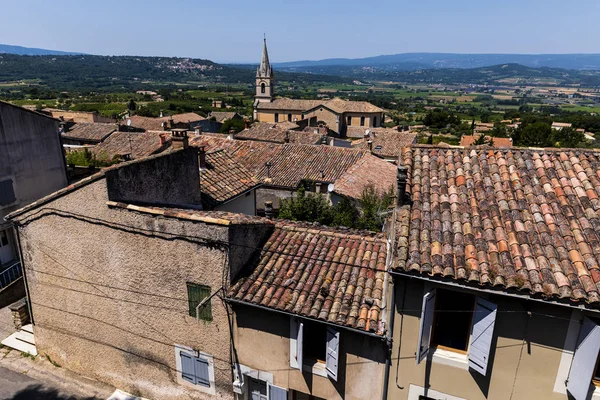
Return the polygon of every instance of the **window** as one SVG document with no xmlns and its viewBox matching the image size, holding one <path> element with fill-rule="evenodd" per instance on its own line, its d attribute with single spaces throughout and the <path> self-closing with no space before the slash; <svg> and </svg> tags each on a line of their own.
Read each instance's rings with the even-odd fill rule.
<svg viewBox="0 0 600 400">
<path fill-rule="evenodd" d="M 214 361 L 212 356 L 181 345 L 176 345 L 175 349 L 177 376 L 178 383 L 203 392 L 211 394 L 216 394 L 216 390 L 214 382 Z"/>
<path fill-rule="evenodd" d="M 377 116 L 373 117 L 373 127 L 377 127 L 377 117 L 375 117 Z"/>
<path fill-rule="evenodd" d="M 288 121 L 291 122 L 292 122 L 292 115 L 290 112 L 287 117 Z"/>
<path fill-rule="evenodd" d="M 349 116 L 347 118 L 347 125 L 350 126 L 352 125 L 352 118 L 353 117 Z"/>
<path fill-rule="evenodd" d="M 267 393 L 267 382 L 252 378 L 247 377 L 249 380 L 249 389 L 248 387 L 249 395 L 249 399 L 254 400 L 268 400 Z"/>
<path fill-rule="evenodd" d="M 279 114 L 277 113 L 275 113 L 274 118 L 274 122 L 279 122 Z"/>
<path fill-rule="evenodd" d="M 484 376 L 487 374 L 487 368 L 492 345 L 497 308 L 495 304 L 469 293 L 442 289 L 434 289 L 424 295 L 423 300 L 417 354 L 417 364 L 428 356 L 430 348 L 435 347 L 466 354 L 469 367 Z"/>
<path fill-rule="evenodd" d="M 266 93 L 266 87 L 265 83 L 261 83 L 261 93 L 264 94 Z"/>
<path fill-rule="evenodd" d="M 302 370 L 304 366 L 313 366 L 312 372 L 315 373 L 315 367 L 322 375 L 337 381 L 338 362 L 339 356 L 339 345 L 340 333 L 335 329 L 327 325 L 293 318 L 291 320 L 290 357 L 290 366 Z"/>
<path fill-rule="evenodd" d="M 567 380 L 567 390 L 574 400 L 586 400 L 592 384 L 596 385 L 600 384 L 600 369 L 598 364 L 600 351 L 600 326 L 598 321 L 585 317 L 581 326 L 578 340 Z"/>
<path fill-rule="evenodd" d="M 211 292 L 210 287 L 202 285 L 191 283 L 187 283 L 188 298 L 189 310 L 189 315 L 195 318 L 198 318 L 207 321 L 212 321 L 211 303 L 209 299 L 203 306 L 198 309 L 199 314 L 197 317 L 196 310 L 199 304 L 206 298 L 210 296 Z"/>
<path fill-rule="evenodd" d="M 471 323 L 475 302 L 475 296 L 469 293 L 438 289 L 436 294 L 435 307 L 435 311 L 433 323 L 433 332 L 431 342 L 432 346 L 437 346 L 466 353 L 469 339 Z"/>
<path fill-rule="evenodd" d="M 5 206 L 15 202 L 16 198 L 14 193 L 13 180 L 11 179 L 8 179 L 0 181 L 0 206 Z"/>
<path fill-rule="evenodd" d="M 7 230 L 3 230 L 1 231 L 0 232 L 0 247 L 2 247 L 8 245 L 8 232 Z"/>
<path fill-rule="evenodd" d="M 366 117 L 362 116 L 360 118 L 360 126 L 364 126 L 365 124 L 365 118 Z"/>
</svg>

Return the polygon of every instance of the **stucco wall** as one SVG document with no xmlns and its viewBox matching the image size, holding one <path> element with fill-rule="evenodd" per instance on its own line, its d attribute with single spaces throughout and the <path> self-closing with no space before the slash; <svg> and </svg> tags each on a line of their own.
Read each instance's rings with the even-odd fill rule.
<svg viewBox="0 0 600 400">
<path fill-rule="evenodd" d="M 335 132 L 340 132 L 341 121 L 338 120 L 338 115 L 334 113 L 328 109 L 324 107 L 320 107 L 309 113 L 305 113 L 305 118 L 311 118 L 316 117 L 317 122 L 322 121 L 326 123 L 329 129 Z"/>
<path fill-rule="evenodd" d="M 205 239 L 228 242 L 229 227 L 168 218 L 158 218 L 125 210 L 107 208 L 106 182 L 102 179 L 56 200 L 37 210 L 33 219 L 22 216 L 20 230 L 35 322 L 34 330 L 39 354 L 48 355 L 63 367 L 145 397 L 159 399 L 215 398 L 176 383 L 175 343 L 213 355 L 216 392 L 219 398 L 233 398 L 231 383 L 229 325 L 225 308 L 217 295 L 211 301 L 213 321 L 209 322 L 199 321 L 189 316 L 186 282 L 208 285 L 214 292 L 227 281 L 227 249 Z M 147 231 L 173 232 L 187 237 L 181 238 L 151 233 Z M 63 210 L 59 216 L 45 210 L 47 206 Z M 144 233 L 132 232 L 129 227 L 141 228 Z M 95 219 L 88 221 L 86 215 Z"/>
<path fill-rule="evenodd" d="M 98 114 L 90 112 L 76 112 L 64 111 L 52 111 L 51 113 L 54 118 L 61 118 L 65 120 L 72 120 L 76 123 L 94 123 L 92 122 L 101 123 L 108 123 L 115 122 L 115 120 L 107 117 L 104 117 Z"/>
<path fill-rule="evenodd" d="M 67 185 L 66 167 L 58 132 L 58 121 L 37 114 L 17 107 L 0 102 L 0 180 L 12 179 L 17 202 L 0 209 L 0 225 L 5 215 Z"/>
<path fill-rule="evenodd" d="M 494 335 L 497 339 L 491 353 L 486 377 L 459 367 L 444 365 L 435 359 L 431 361 L 424 360 L 416 366 L 415 357 L 418 341 L 422 300 L 426 288 L 422 281 L 397 279 L 396 284 L 396 312 L 393 337 L 394 341 L 388 399 L 408 399 L 410 385 L 426 387 L 441 393 L 459 398 L 476 400 L 481 399 L 563 399 L 567 397 L 553 391 L 570 316 L 570 310 L 565 307 L 544 304 L 496 295 L 486 297 L 498 306 Z M 527 310 L 533 312 L 530 318 L 527 314 Z M 428 290 L 435 286 L 427 286 Z"/>
<path fill-rule="evenodd" d="M 234 341 L 239 363 L 253 369 L 271 373 L 273 377 L 273 384 L 288 389 L 292 389 L 326 399 L 381 399 L 385 364 L 385 345 L 380 339 L 348 331 L 340 328 L 340 357 L 337 382 L 330 379 L 307 372 L 301 372 L 290 367 L 290 317 L 279 313 L 266 311 L 247 306 L 237 305 L 234 307 L 236 326 Z"/>
<path fill-rule="evenodd" d="M 255 198 L 255 190 L 252 190 L 230 201 L 215 208 L 215 210 L 222 211 L 227 211 L 237 213 L 241 213 L 249 215 L 256 215 Z"/>
<path fill-rule="evenodd" d="M 264 205 L 266 201 L 272 201 L 274 209 L 278 209 L 280 205 L 279 203 L 279 199 L 287 199 L 292 197 L 294 192 L 289 190 L 280 189 L 272 188 L 268 188 L 263 186 L 256 190 L 256 207 L 260 210 L 264 210 Z"/>
</svg>

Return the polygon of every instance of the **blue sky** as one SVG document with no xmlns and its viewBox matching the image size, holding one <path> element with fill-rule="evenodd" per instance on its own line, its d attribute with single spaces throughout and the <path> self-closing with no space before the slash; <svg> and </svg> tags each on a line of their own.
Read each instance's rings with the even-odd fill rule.
<svg viewBox="0 0 600 400">
<path fill-rule="evenodd" d="M 2 2 L 3 17 L 0 26 L 0 43 L 108 55 L 156 55 L 206 58 L 219 62 L 259 62 L 263 31 L 267 34 L 271 60 L 275 62 L 340 57 L 350 58 L 409 52 L 506 53 L 600 53 L 597 27 L 600 14 L 600 0 L 384 0 L 375 1 L 337 0 L 226 0 L 173 0 L 169 1 L 149 0 L 23 0 Z"/>
</svg>

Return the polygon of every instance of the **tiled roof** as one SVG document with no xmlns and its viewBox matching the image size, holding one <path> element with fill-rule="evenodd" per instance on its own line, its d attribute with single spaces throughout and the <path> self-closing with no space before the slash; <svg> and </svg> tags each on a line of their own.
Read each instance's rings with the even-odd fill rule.
<svg viewBox="0 0 600 400">
<path fill-rule="evenodd" d="M 158 152 L 167 147 L 169 145 L 161 145 L 160 135 L 165 135 L 168 142 L 169 138 L 168 132 L 155 131 L 143 132 L 145 133 L 129 132 L 115 132 L 108 137 L 105 141 L 93 147 L 91 150 L 94 154 L 106 156 L 109 158 L 122 155 L 129 154 L 134 158 L 141 158 Z"/>
<path fill-rule="evenodd" d="M 210 117 L 214 117 L 218 122 L 223 122 L 226 120 L 234 118 L 237 114 L 237 112 L 232 112 L 234 111 L 228 112 L 224 112 L 214 111 L 210 113 Z"/>
<path fill-rule="evenodd" d="M 386 242 L 381 235 L 364 234 L 349 230 L 346 231 L 278 221 L 272 234 L 263 248 L 256 266 L 233 284 L 228 294 L 232 299 L 304 316 L 383 335 L 386 329 L 382 321 L 382 306 L 386 269 Z"/>
<path fill-rule="evenodd" d="M 341 195 L 356 199 L 360 199 L 363 191 L 367 186 L 372 186 L 381 194 L 389 191 L 396 184 L 397 168 L 394 164 L 382 160 L 369 154 L 366 154 L 352 166 L 338 179 L 334 183 L 334 192 Z"/>
<path fill-rule="evenodd" d="M 77 123 L 66 132 L 62 134 L 63 137 L 73 139 L 93 141 L 99 142 L 103 140 L 119 128 L 116 124 L 106 123 Z"/>
<path fill-rule="evenodd" d="M 278 98 L 270 102 L 261 102 L 257 105 L 257 109 L 289 110 L 304 111 L 318 106 L 324 103 L 320 100 L 308 100 L 296 99 L 282 98 Z"/>
<path fill-rule="evenodd" d="M 417 134 L 406 132 L 399 132 L 395 129 L 372 129 L 370 134 L 367 140 L 357 140 L 352 143 L 352 147 L 369 150 L 368 141 L 372 141 L 372 150 L 373 154 L 390 158 L 390 157 L 397 158 L 404 147 L 410 146 L 416 143 Z"/>
<path fill-rule="evenodd" d="M 512 138 L 507 138 L 491 137 L 486 135 L 485 137 L 486 143 L 492 141 L 492 147 L 507 148 L 512 147 Z M 480 135 L 463 135 L 461 138 L 460 145 L 465 147 L 474 146 L 476 141 L 480 138 Z"/>
<path fill-rule="evenodd" d="M 549 150 L 484 148 L 454 149 L 421 146 L 404 149 L 402 159 L 409 170 L 407 188 L 413 203 L 411 208 L 404 208 L 400 214 L 398 269 L 503 290 L 514 290 L 541 297 L 600 304 L 600 175 L 600 152 L 596 150 L 570 149 Z"/>
<path fill-rule="evenodd" d="M 303 111 L 311 110 L 320 106 L 324 106 L 332 110 L 337 113 L 352 112 L 359 112 L 368 113 L 383 112 L 384 110 L 367 102 L 361 101 L 350 101 L 337 98 L 330 100 L 309 100 L 282 98 L 279 98 L 269 102 L 262 102 L 257 105 L 258 109 L 288 110 Z"/>
<path fill-rule="evenodd" d="M 251 127 L 242 131 L 235 135 L 235 139 L 248 140 L 253 140 L 277 143 L 285 143 L 287 138 L 289 143 L 300 144 L 315 144 L 319 143 L 321 139 L 321 135 L 316 135 L 311 132 L 289 130 L 289 128 L 280 126 L 280 124 L 270 123 L 254 123 Z"/>
<path fill-rule="evenodd" d="M 383 112 L 384 110 L 370 103 L 363 101 L 352 101 L 344 100 L 339 98 L 335 98 L 324 103 L 327 107 L 339 113 L 350 112 L 374 113 Z"/>
<path fill-rule="evenodd" d="M 147 117 L 135 115 L 128 118 L 124 121 L 124 124 L 127 124 L 127 120 L 132 121 L 130 126 L 135 128 L 142 129 L 147 131 L 152 130 L 154 131 L 165 130 L 162 124 L 166 121 L 162 120 L 164 119 L 158 118 Z"/>
<path fill-rule="evenodd" d="M 200 175 L 200 181 L 203 205 L 207 208 L 212 208 L 245 192 L 260 184 L 256 177 L 240 163 L 235 161 L 225 150 L 218 150 L 206 154 L 206 169 L 201 170 Z"/>
<path fill-rule="evenodd" d="M 170 116 L 166 116 L 162 118 L 158 118 L 164 121 L 167 121 L 172 119 L 176 124 L 179 123 L 188 123 L 200 121 L 205 119 L 205 118 L 195 113 L 191 112 L 190 113 L 186 113 L 178 114 Z"/>
</svg>

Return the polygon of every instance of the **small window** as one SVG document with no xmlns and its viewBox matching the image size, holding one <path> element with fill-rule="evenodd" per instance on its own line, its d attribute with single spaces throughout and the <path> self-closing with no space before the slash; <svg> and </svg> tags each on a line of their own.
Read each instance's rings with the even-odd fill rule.
<svg viewBox="0 0 600 400">
<path fill-rule="evenodd" d="M 466 353 L 469 342 L 472 321 L 475 304 L 475 295 L 468 293 L 441 289 L 437 289 L 431 343 L 439 347 Z"/>
<path fill-rule="evenodd" d="M 0 206 L 5 206 L 13 203 L 16 199 L 14 191 L 13 183 L 13 179 L 8 179 L 0 181 Z"/>
<path fill-rule="evenodd" d="M 212 317 L 211 304 L 210 300 L 208 301 L 198 310 L 199 314 L 197 317 L 196 313 L 196 309 L 201 302 L 206 298 L 210 296 L 211 292 L 210 287 L 202 285 L 191 283 L 187 283 L 188 297 L 189 311 L 189 315 L 195 318 L 198 318 L 207 321 L 212 321 Z"/>
<path fill-rule="evenodd" d="M 264 94 L 266 93 L 266 87 L 265 83 L 261 83 L 261 93 Z"/>
<path fill-rule="evenodd" d="M 352 118 L 353 117 L 349 116 L 347 118 L 347 125 L 350 126 L 352 125 Z"/>
<path fill-rule="evenodd" d="M 245 378 L 249 380 L 249 389 L 248 387 L 249 397 L 253 400 L 268 400 L 267 393 L 267 382 L 253 378 L 247 377 Z"/>
<path fill-rule="evenodd" d="M 377 127 L 377 117 L 373 117 L 373 127 Z"/>
<path fill-rule="evenodd" d="M 216 394 L 214 380 L 214 360 L 212 356 L 177 344 L 175 348 L 176 361 L 177 381 L 181 384 L 195 389 L 199 391 L 211 394 Z"/>
<path fill-rule="evenodd" d="M 327 340 L 326 325 L 308 322 L 304 322 L 304 332 L 303 353 L 304 359 L 310 362 L 317 362 L 326 363 L 326 344 Z"/>
<path fill-rule="evenodd" d="M 279 122 L 279 114 L 277 113 L 275 113 L 274 118 L 274 122 Z"/>
<path fill-rule="evenodd" d="M 360 126 L 364 126 L 365 124 L 365 118 L 366 117 L 362 116 L 360 118 Z"/>
<path fill-rule="evenodd" d="M 288 121 L 288 122 L 292 122 L 292 115 L 290 112 L 287 117 Z"/>
<path fill-rule="evenodd" d="M 8 231 L 6 230 L 2 230 L 4 231 L 0 231 L 0 247 L 2 247 L 8 245 Z"/>
</svg>

